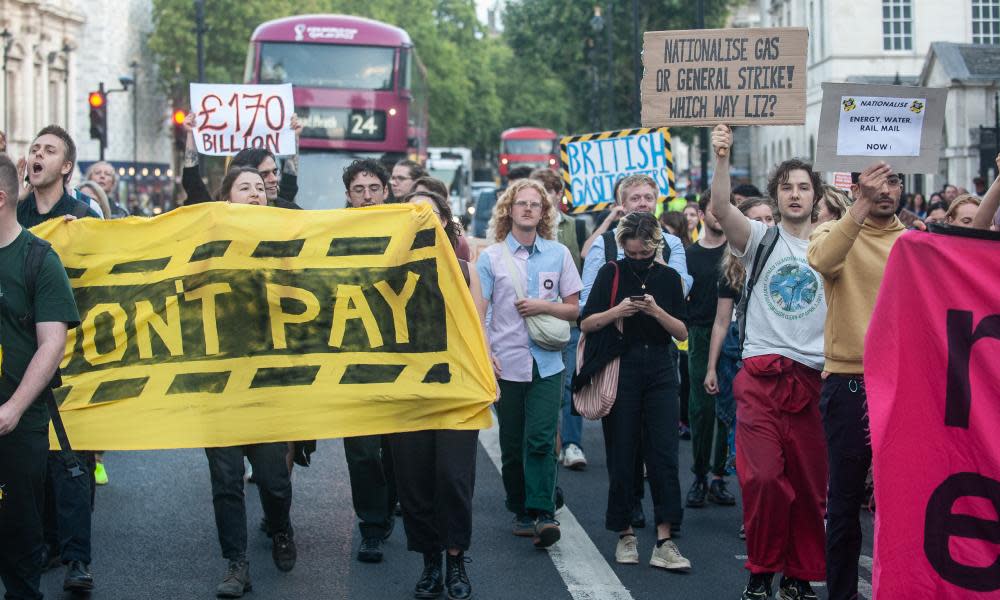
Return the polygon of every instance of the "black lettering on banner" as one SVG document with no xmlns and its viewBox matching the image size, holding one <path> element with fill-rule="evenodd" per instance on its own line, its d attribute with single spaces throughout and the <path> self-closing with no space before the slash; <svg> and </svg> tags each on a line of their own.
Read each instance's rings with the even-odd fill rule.
<svg viewBox="0 0 1000 600">
<path fill-rule="evenodd" d="M 275 269 L 213 270 L 150 284 L 78 287 L 74 291 L 83 322 L 71 336 L 73 352 L 62 373 L 70 376 L 89 371 L 130 366 L 194 362 L 250 357 L 354 352 L 409 353 L 441 352 L 447 349 L 445 302 L 438 283 L 436 259 L 416 260 L 399 266 L 287 270 Z M 177 393 L 207 387 L 213 390 L 226 386 L 221 376 L 175 382 Z"/>
<path fill-rule="evenodd" d="M 950 550 L 950 539 L 955 538 L 981 540 L 984 546 L 1000 544 L 1000 517 L 994 516 L 990 521 L 965 514 L 955 514 L 952 507 L 960 498 L 982 498 L 992 503 L 994 515 L 1000 515 L 1000 482 L 977 473 L 965 472 L 953 474 L 937 487 L 929 499 L 926 511 L 924 537 L 924 552 L 930 564 L 945 581 L 965 589 L 980 592 L 992 592 L 1000 590 L 1000 555 L 989 566 L 972 566 L 956 561 Z"/>
<path fill-rule="evenodd" d="M 945 426 L 968 429 L 971 407 L 971 384 L 969 371 L 973 346 L 980 340 L 986 338 L 1000 340 L 1000 315 L 990 315 L 985 317 L 974 327 L 972 311 L 948 310 L 946 325 L 948 345 L 947 388 L 946 394 Z"/>
</svg>

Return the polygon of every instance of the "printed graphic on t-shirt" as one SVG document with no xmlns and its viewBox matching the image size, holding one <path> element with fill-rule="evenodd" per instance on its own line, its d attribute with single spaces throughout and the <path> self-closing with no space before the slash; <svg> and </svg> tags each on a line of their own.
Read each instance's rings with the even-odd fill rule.
<svg viewBox="0 0 1000 600">
<path fill-rule="evenodd" d="M 767 286 L 766 302 L 771 312 L 786 320 L 797 320 L 812 314 L 820 305 L 823 298 L 823 287 L 816 274 L 804 259 L 789 256 L 773 264 L 764 275 Z"/>
</svg>

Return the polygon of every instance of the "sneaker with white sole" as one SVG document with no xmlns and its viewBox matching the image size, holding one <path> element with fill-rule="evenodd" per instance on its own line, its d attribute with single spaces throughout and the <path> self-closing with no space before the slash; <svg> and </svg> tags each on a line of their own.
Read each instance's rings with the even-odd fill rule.
<svg viewBox="0 0 1000 600">
<path fill-rule="evenodd" d="M 650 561 L 651 566 L 673 571 L 686 572 L 691 570 L 691 564 L 689 560 L 682 556 L 674 541 L 667 540 L 660 546 L 654 546 L 653 552 Z"/>
<path fill-rule="evenodd" d="M 626 535 L 619 538 L 615 553 L 616 562 L 620 564 L 638 564 L 639 560 L 639 555 L 637 545 L 637 540 L 635 535 Z"/>
<path fill-rule="evenodd" d="M 581 470 L 586 468 L 587 464 L 586 458 L 581 448 L 575 444 L 570 443 L 563 449 L 563 458 L 562 463 L 564 467 L 573 470 Z"/>
</svg>

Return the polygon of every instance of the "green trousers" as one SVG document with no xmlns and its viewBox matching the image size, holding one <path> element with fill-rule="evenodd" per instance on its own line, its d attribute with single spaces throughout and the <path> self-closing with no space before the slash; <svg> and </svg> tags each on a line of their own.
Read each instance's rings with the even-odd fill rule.
<svg viewBox="0 0 1000 600">
<path fill-rule="evenodd" d="M 689 326 L 689 346 L 688 367 L 690 379 L 689 406 L 689 422 L 693 460 L 692 472 L 699 478 L 706 477 L 710 469 L 713 475 L 724 476 L 728 452 L 728 428 L 724 422 L 717 418 L 715 396 L 707 394 L 703 385 L 706 373 L 711 331 L 711 326 Z M 711 459 L 714 446 L 714 460 Z"/>
<path fill-rule="evenodd" d="M 543 378 L 539 374 L 537 365 L 533 365 L 532 382 L 499 381 L 501 395 L 496 407 L 502 463 L 502 478 L 506 494 L 506 507 L 515 514 L 538 513 L 555 513 L 554 494 L 556 478 L 555 439 L 561 400 L 562 372 Z"/>
</svg>

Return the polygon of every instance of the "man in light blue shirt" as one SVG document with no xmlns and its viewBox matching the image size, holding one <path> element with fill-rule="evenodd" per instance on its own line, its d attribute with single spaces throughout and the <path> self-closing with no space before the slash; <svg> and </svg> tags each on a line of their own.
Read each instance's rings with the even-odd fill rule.
<svg viewBox="0 0 1000 600">
<path fill-rule="evenodd" d="M 655 181 L 647 175 L 636 174 L 625 177 L 619 186 L 617 202 L 625 209 L 622 216 L 635 212 L 653 212 L 659 193 L 659 189 Z M 604 236 L 598 236 L 594 241 L 586 256 L 582 275 L 583 287 L 580 300 L 580 307 L 582 312 L 598 272 L 606 263 Z M 681 278 L 685 295 L 689 291 L 693 281 L 687 270 L 685 249 L 680 239 L 676 236 L 664 232 L 664 237 L 669 253 L 666 265 L 677 271 Z M 616 259 L 624 258 L 623 248 L 617 247 Z"/>
</svg>

